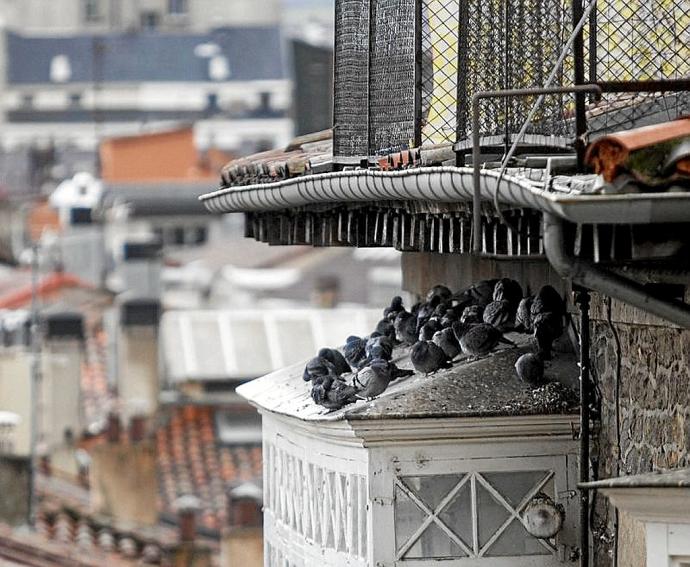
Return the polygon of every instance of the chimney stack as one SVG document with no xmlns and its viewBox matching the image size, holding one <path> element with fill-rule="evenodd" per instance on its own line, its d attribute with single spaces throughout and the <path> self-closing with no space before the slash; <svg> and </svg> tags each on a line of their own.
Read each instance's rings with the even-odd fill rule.
<svg viewBox="0 0 690 567">
<path fill-rule="evenodd" d="M 146 432 L 146 423 L 147 421 L 146 416 L 140 413 L 134 413 L 130 419 L 130 425 L 129 430 L 130 442 L 134 444 L 144 440 Z"/>
<path fill-rule="evenodd" d="M 162 264 L 162 244 L 157 238 L 144 241 L 125 241 L 122 251 L 122 264 L 120 268 L 123 290 L 136 296 L 156 298 L 160 297 L 161 288 L 160 279 Z"/>
<path fill-rule="evenodd" d="M 81 382 L 85 334 L 83 317 L 80 313 L 68 311 L 50 312 L 43 314 L 44 346 L 42 360 L 42 378 L 38 402 L 42 425 L 40 435 L 46 447 L 46 455 L 50 458 L 55 468 L 71 472 L 75 467 L 72 457 L 72 450 L 64 451 L 81 433 L 84 426 L 81 404 Z"/>
<path fill-rule="evenodd" d="M 141 416 L 151 415 L 157 410 L 159 391 L 159 344 L 158 328 L 161 310 L 160 302 L 156 299 L 144 298 L 130 298 L 120 299 L 118 343 L 118 357 L 117 368 L 119 397 L 124 406 L 125 418 L 127 422 L 135 412 Z M 140 409 L 134 411 L 135 406 Z"/>
<path fill-rule="evenodd" d="M 186 495 L 179 498 L 175 503 L 175 507 L 178 519 L 179 541 L 172 549 L 172 566 L 177 567 L 211 567 L 212 563 L 211 559 L 212 555 L 210 548 L 197 542 L 196 517 L 200 507 L 200 502 L 198 498 L 192 495 Z"/>
<path fill-rule="evenodd" d="M 186 495 L 177 499 L 175 506 L 178 518 L 179 538 L 181 543 L 193 542 L 196 538 L 196 516 L 200 508 L 200 503 L 198 498 L 192 495 Z"/>
<path fill-rule="evenodd" d="M 119 415 L 115 412 L 110 412 L 107 417 L 107 422 L 106 426 L 105 433 L 106 440 L 110 443 L 119 443 L 121 436 L 121 423 Z"/>
<path fill-rule="evenodd" d="M 261 488 L 252 483 L 245 483 L 231 490 L 228 495 L 228 526 L 223 530 L 221 538 L 221 567 L 263 567 L 263 545 L 262 512 L 263 495 Z"/>
</svg>

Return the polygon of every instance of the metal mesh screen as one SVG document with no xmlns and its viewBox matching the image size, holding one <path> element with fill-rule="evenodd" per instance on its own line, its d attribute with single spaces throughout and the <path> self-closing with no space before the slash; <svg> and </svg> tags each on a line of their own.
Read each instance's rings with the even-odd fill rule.
<svg viewBox="0 0 690 567">
<path fill-rule="evenodd" d="M 459 43 L 458 30 L 460 11 L 460 0 L 420 0 L 422 4 L 421 40 L 422 44 L 421 87 L 421 118 L 422 144 L 434 144 L 454 142 L 456 130 L 456 111 L 458 80 L 458 55 Z"/>
<path fill-rule="evenodd" d="M 336 28 L 334 58 L 335 65 L 334 82 L 334 157 L 341 161 L 356 160 L 368 155 L 368 116 L 369 92 L 368 88 L 369 76 L 369 25 L 370 13 L 369 0 L 336 0 L 335 22 Z"/>
<path fill-rule="evenodd" d="M 596 39 L 590 72 L 591 80 L 605 81 L 630 81 L 679 79 L 690 77 L 690 2 L 686 0 L 610 0 L 606 2 L 599 2 L 596 8 L 596 29 L 593 33 Z M 690 98 L 687 93 L 658 93 L 609 94 L 589 112 L 588 121 L 590 133 L 596 135 L 622 129 L 627 129 L 674 119 L 690 112 Z"/>
<path fill-rule="evenodd" d="M 369 147 L 371 155 L 393 151 L 409 146 L 414 136 L 415 72 L 415 0 L 372 0 L 372 17 L 369 90 Z"/>
</svg>

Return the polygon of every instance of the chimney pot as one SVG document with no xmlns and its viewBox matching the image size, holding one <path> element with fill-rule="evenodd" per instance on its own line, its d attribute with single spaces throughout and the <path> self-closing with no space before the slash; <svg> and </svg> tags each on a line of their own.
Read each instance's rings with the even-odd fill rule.
<svg viewBox="0 0 690 567">
<path fill-rule="evenodd" d="M 118 414 L 114 413 L 110 413 L 107 419 L 106 434 L 106 438 L 108 442 L 112 443 L 116 443 L 120 441 L 121 433 L 121 424 L 120 419 Z"/>
<path fill-rule="evenodd" d="M 245 483 L 230 491 L 228 498 L 228 523 L 229 527 L 260 527 L 262 524 L 262 501 L 263 497 L 261 488 L 252 483 Z"/>
<path fill-rule="evenodd" d="M 198 498 L 192 495 L 187 495 L 179 498 L 175 503 L 178 517 L 179 533 L 180 542 L 193 542 L 196 538 L 196 514 L 200 507 L 200 503 Z"/>
<path fill-rule="evenodd" d="M 130 420 L 130 425 L 129 429 L 130 441 L 134 443 L 142 441 L 144 439 L 146 428 L 146 417 L 143 415 L 133 415 Z"/>
</svg>

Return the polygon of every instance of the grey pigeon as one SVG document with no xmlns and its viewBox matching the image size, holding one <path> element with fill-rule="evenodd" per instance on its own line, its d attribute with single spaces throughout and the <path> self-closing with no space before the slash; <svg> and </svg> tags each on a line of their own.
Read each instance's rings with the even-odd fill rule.
<svg viewBox="0 0 690 567">
<path fill-rule="evenodd" d="M 563 300 L 559 293 L 550 285 L 545 285 L 540 290 L 534 299 L 531 308 L 531 313 L 533 320 L 537 314 L 538 315 L 542 313 L 551 312 L 560 315 L 564 315 L 565 312 Z"/>
<path fill-rule="evenodd" d="M 515 363 L 515 367 L 518 377 L 523 381 L 532 386 L 538 386 L 542 384 L 544 380 L 544 363 L 542 359 L 538 354 L 532 353 L 527 353 L 520 356 Z"/>
<path fill-rule="evenodd" d="M 462 306 L 475 305 L 479 305 L 483 307 L 492 301 L 495 285 L 498 280 L 494 279 L 482 280 L 476 283 L 455 295 L 452 298 Z"/>
<path fill-rule="evenodd" d="M 442 328 L 449 328 L 456 321 L 460 319 L 454 309 L 447 309 L 445 313 L 441 319 L 440 322 Z"/>
<path fill-rule="evenodd" d="M 420 341 L 414 345 L 411 352 L 410 359 L 416 371 L 426 375 L 437 372 L 439 369 L 448 368 L 452 366 L 443 350 L 432 341 Z"/>
<path fill-rule="evenodd" d="M 322 378 L 328 376 L 337 377 L 337 373 L 333 364 L 327 360 L 319 356 L 317 356 L 308 361 L 303 372 L 303 381 L 313 381 L 317 378 Z"/>
<path fill-rule="evenodd" d="M 431 340 L 434 334 L 442 328 L 440 322 L 435 319 L 429 319 L 420 329 L 419 333 L 418 338 L 421 341 Z"/>
<path fill-rule="evenodd" d="M 441 298 L 438 296 L 433 296 L 429 301 L 421 305 L 417 313 L 417 333 L 421 328 L 433 315 L 436 309 L 441 303 Z"/>
<path fill-rule="evenodd" d="M 474 325 L 465 331 L 459 339 L 460 345 L 463 351 L 467 354 L 474 357 L 478 357 L 487 355 L 496 347 L 499 342 L 504 342 L 515 345 L 503 337 L 501 331 L 489 324 L 483 323 L 482 324 Z"/>
<path fill-rule="evenodd" d="M 374 359 L 357 373 L 356 382 L 363 387 L 358 393 L 358 397 L 368 399 L 374 398 L 384 392 L 392 379 L 391 368 L 386 360 L 379 359 Z"/>
<path fill-rule="evenodd" d="M 461 354 L 461 349 L 458 341 L 452 328 L 448 327 L 435 333 L 432 340 L 435 344 L 441 348 L 448 359 L 451 360 Z"/>
<path fill-rule="evenodd" d="M 353 403 L 357 400 L 357 389 L 340 379 L 327 378 L 319 381 L 313 385 L 311 393 L 312 399 L 318 404 L 332 410 L 339 409 L 348 404 Z"/>
<path fill-rule="evenodd" d="M 397 314 L 404 311 L 403 301 L 400 296 L 396 296 L 392 298 L 392 299 L 389 307 L 386 307 L 383 312 L 384 318 L 390 319 L 392 316 L 393 320 Z"/>
<path fill-rule="evenodd" d="M 467 324 L 477 324 L 483 322 L 483 314 L 484 308 L 479 305 L 472 305 L 465 307 L 460 318 L 460 322 Z"/>
<path fill-rule="evenodd" d="M 446 302 L 450 301 L 453 295 L 451 291 L 447 286 L 443 285 L 435 285 L 428 291 L 426 296 L 427 302 L 430 302 L 433 297 L 439 297 L 441 302 Z"/>
<path fill-rule="evenodd" d="M 396 340 L 404 344 L 411 345 L 417 341 L 418 337 L 416 317 L 412 314 L 407 312 L 401 312 L 396 318 L 394 324 L 396 335 Z"/>
<path fill-rule="evenodd" d="M 346 339 L 346 343 L 343 348 L 343 353 L 346 360 L 351 367 L 359 367 L 359 364 L 366 359 L 366 340 L 356 336 L 350 336 Z"/>
<path fill-rule="evenodd" d="M 507 301 L 514 312 L 523 296 L 522 288 L 518 282 L 509 278 L 501 278 L 495 285 L 493 293 L 493 301 Z"/>
<path fill-rule="evenodd" d="M 534 299 L 531 295 L 522 299 L 519 304 L 516 312 L 515 323 L 516 330 L 527 333 L 532 332 L 532 322 L 531 307 Z"/>
<path fill-rule="evenodd" d="M 387 336 L 394 340 L 395 340 L 395 330 L 393 321 L 385 318 L 379 321 L 376 326 L 375 331 L 376 333 Z"/>
<path fill-rule="evenodd" d="M 533 322 L 534 336 L 537 342 L 539 354 L 544 359 L 548 361 L 551 357 L 552 342 L 563 334 L 563 319 L 562 315 L 552 312 L 545 312 L 534 315 Z"/>
<path fill-rule="evenodd" d="M 367 342 L 365 348 L 365 352 L 367 357 L 367 361 L 380 358 L 380 359 L 391 360 L 394 346 L 393 342 L 389 337 L 382 335 L 373 336 L 375 335 L 373 333 Z"/>
<path fill-rule="evenodd" d="M 498 301 L 493 301 L 487 305 L 483 312 L 483 322 L 490 324 L 502 331 L 510 330 L 514 324 L 514 316 L 511 310 L 510 303 L 506 300 L 496 300 Z"/>
<path fill-rule="evenodd" d="M 330 362 L 334 366 L 335 372 L 339 375 L 350 373 L 352 370 L 342 353 L 335 349 L 331 348 L 323 348 L 318 351 L 317 356 Z"/>
</svg>

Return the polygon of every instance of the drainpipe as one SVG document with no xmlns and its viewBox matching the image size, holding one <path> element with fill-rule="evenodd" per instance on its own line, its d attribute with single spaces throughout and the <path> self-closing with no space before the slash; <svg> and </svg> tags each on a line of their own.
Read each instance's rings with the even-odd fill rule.
<svg viewBox="0 0 690 567">
<path fill-rule="evenodd" d="M 544 213 L 544 248 L 547 259 L 560 276 L 569 279 L 574 283 L 629 304 L 653 314 L 684 328 L 690 328 L 690 306 L 680 301 L 672 299 L 662 299 L 652 296 L 643 286 L 636 282 L 588 262 L 570 257 L 565 251 L 563 228 L 563 221 L 552 214 Z"/>
<path fill-rule="evenodd" d="M 578 305 L 581 313 L 580 336 L 580 438 L 579 461 L 579 482 L 581 486 L 589 481 L 590 423 L 590 357 L 589 306 L 590 298 L 589 291 L 585 288 L 578 288 L 575 297 L 575 301 Z M 580 567 L 589 567 L 589 491 L 585 488 L 580 488 Z"/>
</svg>

